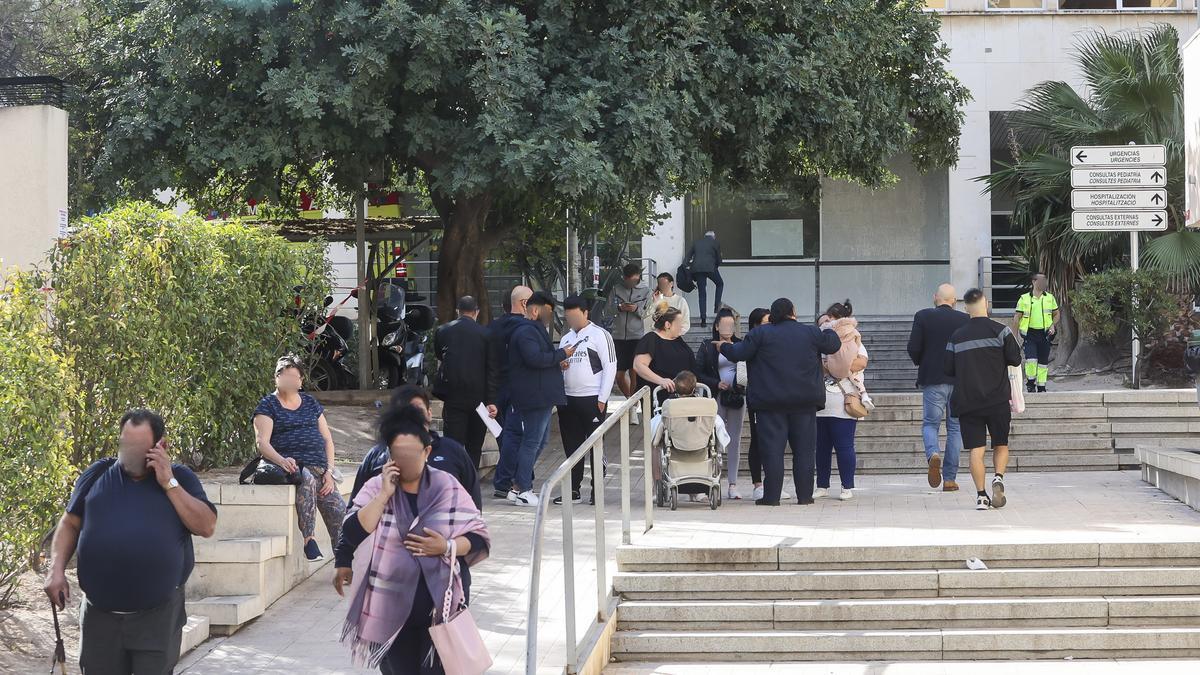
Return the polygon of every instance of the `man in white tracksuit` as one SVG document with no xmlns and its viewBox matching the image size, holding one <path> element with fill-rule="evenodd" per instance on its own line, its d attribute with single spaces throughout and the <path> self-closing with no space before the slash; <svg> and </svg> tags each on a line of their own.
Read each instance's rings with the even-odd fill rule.
<svg viewBox="0 0 1200 675">
<path fill-rule="evenodd" d="M 608 401 L 616 376 L 617 362 L 616 351 L 611 333 L 589 321 L 588 301 L 576 296 L 570 296 L 563 303 L 565 319 L 571 330 L 561 339 L 560 347 L 577 346 L 574 354 L 562 363 L 567 404 L 558 408 L 560 428 L 565 454 L 570 457 L 603 422 Z M 579 462 L 572 469 L 572 499 L 575 504 L 582 501 L 581 488 L 584 472 L 584 462 Z M 597 470 L 593 463 L 591 504 L 595 501 L 596 482 L 595 477 Z M 554 500 L 554 504 L 561 504 L 561 495 Z"/>
</svg>

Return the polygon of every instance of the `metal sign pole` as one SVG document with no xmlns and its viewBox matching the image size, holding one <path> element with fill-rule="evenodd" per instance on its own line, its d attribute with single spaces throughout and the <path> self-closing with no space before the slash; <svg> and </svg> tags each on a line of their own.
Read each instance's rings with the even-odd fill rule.
<svg viewBox="0 0 1200 675">
<path fill-rule="evenodd" d="M 1140 342 L 1135 329 L 1132 333 L 1131 366 L 1131 378 L 1134 388 L 1140 388 L 1138 378 L 1138 357 L 1140 350 Z M 1130 239 L 1130 262 L 1132 271 L 1136 272 L 1139 268 L 1140 249 L 1139 232 L 1134 231 L 1129 233 Z M 1136 304 L 1137 300 L 1136 295 L 1131 299 L 1131 304 Z"/>
</svg>

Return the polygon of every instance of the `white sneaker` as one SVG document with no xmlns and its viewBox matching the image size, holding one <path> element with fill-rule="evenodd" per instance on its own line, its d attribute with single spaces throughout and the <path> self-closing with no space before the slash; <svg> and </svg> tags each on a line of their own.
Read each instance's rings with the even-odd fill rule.
<svg viewBox="0 0 1200 675">
<path fill-rule="evenodd" d="M 828 497 L 828 488 L 818 488 L 820 487 L 814 489 L 813 496 L 814 499 L 819 498 L 823 498 Z"/>
<path fill-rule="evenodd" d="M 760 485 L 753 488 L 753 499 L 758 500 L 762 499 L 764 495 L 764 486 Z"/>
<path fill-rule="evenodd" d="M 839 499 L 843 501 L 849 500 L 853 498 L 852 490 L 847 488 L 843 488 L 840 493 Z"/>
<path fill-rule="evenodd" d="M 539 499 L 537 495 L 530 490 L 516 494 L 514 503 L 519 506 L 525 506 L 536 507 L 539 503 Z"/>
<path fill-rule="evenodd" d="M 743 498 L 735 485 L 728 485 L 727 498 L 731 500 L 740 500 Z"/>
<path fill-rule="evenodd" d="M 988 510 L 991 506 L 991 501 L 989 497 L 985 495 L 977 495 L 977 501 L 976 510 Z"/>
<path fill-rule="evenodd" d="M 630 423 L 633 425 L 640 425 L 641 423 L 640 414 L 636 409 L 630 413 Z"/>
<path fill-rule="evenodd" d="M 780 498 L 781 501 L 786 500 L 788 500 L 792 498 L 786 491 L 781 491 Z"/>
<path fill-rule="evenodd" d="M 514 504 L 518 503 L 518 494 L 515 490 L 511 489 L 508 493 L 506 498 L 509 503 Z"/>
</svg>

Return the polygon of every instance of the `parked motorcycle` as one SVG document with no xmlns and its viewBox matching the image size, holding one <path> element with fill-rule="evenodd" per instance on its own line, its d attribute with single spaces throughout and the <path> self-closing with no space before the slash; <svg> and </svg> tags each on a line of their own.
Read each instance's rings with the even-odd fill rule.
<svg viewBox="0 0 1200 675">
<path fill-rule="evenodd" d="M 309 342 L 310 366 L 307 381 L 307 388 L 314 391 L 325 391 L 348 388 L 355 380 L 355 376 L 344 359 L 349 350 L 348 341 L 352 336 L 353 324 L 346 318 L 331 314 L 314 315 L 310 314 L 300 314 L 300 330 Z M 299 314 L 301 302 L 300 293 L 302 289 L 296 288 L 295 300 Z M 326 296 L 323 307 L 328 308 L 333 302 L 332 296 Z"/>
<path fill-rule="evenodd" d="M 428 388 L 429 384 L 424 361 L 430 331 L 436 324 L 434 312 L 427 304 L 407 304 L 408 294 L 405 279 L 384 279 L 377 288 L 376 301 L 377 333 L 380 337 L 378 355 L 381 389 L 393 388 L 406 383 Z"/>
</svg>

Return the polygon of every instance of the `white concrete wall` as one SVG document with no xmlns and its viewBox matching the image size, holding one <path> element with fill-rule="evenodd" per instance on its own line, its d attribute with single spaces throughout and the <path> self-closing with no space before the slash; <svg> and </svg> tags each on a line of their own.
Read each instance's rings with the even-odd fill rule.
<svg viewBox="0 0 1200 675">
<path fill-rule="evenodd" d="M 59 211 L 68 209 L 67 156 L 67 113 L 61 109 L 44 106 L 0 107 L 0 208 L 4 212 L 3 223 L 0 227 L 0 273 L 11 267 L 28 268 L 43 261 L 58 235 Z"/>
<path fill-rule="evenodd" d="M 658 273 L 665 271 L 674 274 L 685 252 L 685 201 L 679 198 L 658 203 L 658 209 L 671 214 L 649 234 L 642 238 L 642 256 L 656 261 Z"/>
</svg>

